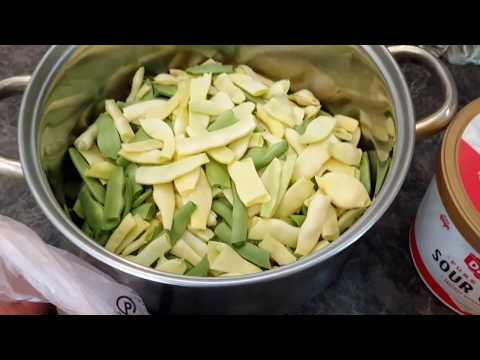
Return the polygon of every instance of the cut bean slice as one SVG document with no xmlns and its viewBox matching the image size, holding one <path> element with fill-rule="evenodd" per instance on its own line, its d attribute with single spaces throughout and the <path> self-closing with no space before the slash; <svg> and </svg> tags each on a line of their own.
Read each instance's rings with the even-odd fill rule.
<svg viewBox="0 0 480 360">
<path fill-rule="evenodd" d="M 255 168 L 259 169 L 263 168 L 272 162 L 275 158 L 279 158 L 288 151 L 288 143 L 283 140 L 273 145 L 268 148 L 254 148 L 249 150 L 245 156 L 247 158 L 251 158 L 254 164 Z"/>
<path fill-rule="evenodd" d="M 132 229 L 136 226 L 136 222 L 132 214 L 129 213 L 121 222 L 119 226 L 113 232 L 105 246 L 106 249 L 116 254 L 118 248 L 127 236 Z"/>
<path fill-rule="evenodd" d="M 124 192 L 125 180 L 124 171 L 122 167 L 116 167 L 113 171 L 111 176 L 107 184 L 105 199 L 104 214 L 104 219 L 103 230 L 111 230 L 116 227 L 119 223 L 121 219 L 122 212 L 124 205 Z"/>
<path fill-rule="evenodd" d="M 187 174 L 192 171 L 209 162 L 209 157 L 205 154 L 197 154 L 199 155 L 190 156 L 169 164 L 161 166 L 143 166 L 138 168 L 136 172 L 136 182 L 140 184 L 149 185 L 164 183 L 170 183 L 179 177 Z"/>
<path fill-rule="evenodd" d="M 258 267 L 249 262 L 242 257 L 231 247 L 225 244 L 221 244 L 224 245 L 221 249 L 218 254 L 210 264 L 210 269 L 212 270 L 229 273 L 248 274 L 255 273 L 263 271 Z"/>
<path fill-rule="evenodd" d="M 156 208 L 154 204 L 150 203 L 146 203 L 137 207 L 132 210 L 132 214 L 140 216 L 143 220 L 147 221 L 151 221 L 155 216 L 156 212 Z"/>
<path fill-rule="evenodd" d="M 117 130 L 119 135 L 123 142 L 128 142 L 132 141 L 135 135 L 128 121 L 124 116 L 122 112 L 117 105 L 114 100 L 105 100 L 105 106 L 106 110 L 113 120 L 115 127 Z"/>
<path fill-rule="evenodd" d="M 214 74 L 231 73 L 233 72 L 233 66 L 229 65 L 225 65 L 217 63 L 213 63 L 209 64 L 205 64 L 191 67 L 187 69 L 186 68 L 186 72 L 192 75 Z"/>
<path fill-rule="evenodd" d="M 314 185 L 312 181 L 302 178 L 293 184 L 286 192 L 279 206 L 275 216 L 279 218 L 284 219 L 300 210 L 306 200 L 315 194 Z"/>
<path fill-rule="evenodd" d="M 75 140 L 74 145 L 79 151 L 86 151 L 90 149 L 93 145 L 98 135 L 99 130 L 97 122 L 92 124 Z"/>
<path fill-rule="evenodd" d="M 295 254 L 303 256 L 309 255 L 318 242 L 322 233 L 323 227 L 328 217 L 328 212 L 330 205 L 330 201 L 328 197 L 317 193 L 310 203 L 305 221 L 302 225 L 299 233 L 297 246 L 295 250 Z"/>
<path fill-rule="evenodd" d="M 169 259 L 162 258 L 158 263 L 155 269 L 161 272 L 172 273 L 172 274 L 183 275 L 187 269 L 187 266 L 185 260 L 181 259 L 173 259 L 167 260 Z"/>
<path fill-rule="evenodd" d="M 177 153 L 182 156 L 195 154 L 212 149 L 228 145 L 232 142 L 241 138 L 253 132 L 256 126 L 255 120 L 252 115 L 248 115 L 238 121 L 229 127 L 223 129 L 210 132 L 188 138 L 182 138 L 177 140 Z"/>
<path fill-rule="evenodd" d="M 190 201 L 196 204 L 196 208 L 190 219 L 190 226 L 194 229 L 205 230 L 207 226 L 208 217 L 211 207 L 213 199 L 211 189 L 209 185 L 205 174 L 203 170 L 204 169 L 200 169 L 200 174 L 198 184 L 196 188 L 185 196 L 183 200 L 187 202 Z"/>
<path fill-rule="evenodd" d="M 215 200 L 212 205 L 212 210 L 218 215 L 231 227 L 233 223 L 233 214 L 232 209 L 227 203 L 226 205 L 224 201 L 219 200 Z"/>
<path fill-rule="evenodd" d="M 364 186 L 368 194 L 371 194 L 371 184 L 370 165 L 369 160 L 367 152 L 363 152 L 362 155 L 360 166 L 360 180 Z"/>
<path fill-rule="evenodd" d="M 335 118 L 331 117 L 320 116 L 310 122 L 307 126 L 304 134 L 299 137 L 299 142 L 304 145 L 320 142 L 326 139 L 333 131 L 335 127 L 336 123 Z"/>
<path fill-rule="evenodd" d="M 228 166 L 228 172 L 235 186 L 240 199 L 245 206 L 249 207 L 255 204 L 262 204 L 269 201 L 271 198 L 267 191 L 256 170 L 252 158 L 248 158 L 241 161 L 237 161 Z"/>
<path fill-rule="evenodd" d="M 249 239 L 254 240 L 264 240 L 265 235 L 269 234 L 283 244 L 293 249 L 297 244 L 297 240 L 299 233 L 299 229 L 296 227 L 291 225 L 284 221 L 277 219 L 264 219 L 258 218 L 254 224 L 250 229 L 248 236 Z"/>
<path fill-rule="evenodd" d="M 130 93 L 126 100 L 127 103 L 131 102 L 135 100 L 144 80 L 145 71 L 145 67 L 140 67 L 136 72 L 133 78 Z"/>
<path fill-rule="evenodd" d="M 233 83 L 240 88 L 248 93 L 253 96 L 261 96 L 267 93 L 269 88 L 262 83 L 258 81 L 247 75 L 243 74 L 236 73 L 234 74 L 230 74 L 229 76 Z"/>
<path fill-rule="evenodd" d="M 186 260 L 194 266 L 198 264 L 202 259 L 183 239 L 181 239 L 176 242 L 171 251 L 172 254 L 178 257 Z"/>
<path fill-rule="evenodd" d="M 197 207 L 193 202 L 188 202 L 176 212 L 174 217 L 173 222 L 172 228 L 170 232 L 170 236 L 172 243 L 176 242 L 182 237 L 186 230 L 191 217 L 193 213 Z"/>
<path fill-rule="evenodd" d="M 154 83 L 152 87 L 153 89 L 153 93 L 154 97 L 165 97 L 170 98 L 174 96 L 176 94 L 177 90 L 177 86 L 175 85 L 166 85 L 155 83 Z"/>
<path fill-rule="evenodd" d="M 153 197 L 155 202 L 157 206 L 160 210 L 160 214 L 162 221 L 163 227 L 168 230 L 171 230 L 173 221 L 175 208 L 175 195 L 172 183 L 167 183 L 165 184 L 158 184 L 153 186 Z"/>
<path fill-rule="evenodd" d="M 225 165 L 221 164 L 214 160 L 210 160 L 210 162 L 205 166 L 206 170 L 206 174 L 208 182 L 211 187 L 217 186 L 224 189 L 230 188 L 230 180 L 227 168 Z"/>
<path fill-rule="evenodd" d="M 272 258 L 277 264 L 282 265 L 287 265 L 292 263 L 296 261 L 296 257 L 290 252 L 286 246 L 271 236 L 267 234 L 261 242 L 260 241 L 259 247 L 270 253 Z"/>
<path fill-rule="evenodd" d="M 79 197 L 80 203 L 84 212 L 86 222 L 89 226 L 94 232 L 94 234 L 98 234 L 102 230 L 103 224 L 103 215 L 104 209 L 102 205 L 93 198 L 87 188 L 84 186 L 80 192 Z"/>
<path fill-rule="evenodd" d="M 106 180 L 108 180 L 111 176 L 116 167 L 115 165 L 108 161 L 101 161 L 103 162 L 98 162 L 92 165 L 86 170 L 85 175 L 85 176 L 95 178 Z"/>
<path fill-rule="evenodd" d="M 109 158 L 115 160 L 121 147 L 121 142 L 120 137 L 112 119 L 108 114 L 104 113 L 99 117 L 97 121 L 99 132 L 98 131 L 97 141 L 98 147 L 100 151 L 104 156 Z"/>
<path fill-rule="evenodd" d="M 140 206 L 142 204 L 152 195 L 153 191 L 151 188 L 149 189 L 148 189 L 142 194 L 135 199 L 132 205 L 133 208 Z"/>
<path fill-rule="evenodd" d="M 208 276 L 209 264 L 208 257 L 204 256 L 200 262 L 189 270 L 188 270 L 186 274 L 187 276 L 198 277 L 206 277 Z"/>
<path fill-rule="evenodd" d="M 324 191 L 331 199 L 335 206 L 346 209 L 361 208 L 369 206 L 371 203 L 370 197 L 362 183 L 354 177 L 338 172 L 330 172 L 317 179 L 317 183 L 320 189 Z"/>
<path fill-rule="evenodd" d="M 163 234 L 150 242 L 144 249 L 139 252 L 139 254 L 130 258 L 131 261 L 149 268 L 153 264 L 160 258 L 164 256 L 171 248 L 171 243 L 167 233 L 163 233 Z"/>
<path fill-rule="evenodd" d="M 225 128 L 234 124 L 237 120 L 232 110 L 227 110 L 215 119 L 209 127 L 207 128 L 209 132 L 220 130 Z"/>
<path fill-rule="evenodd" d="M 265 218 L 269 218 L 273 216 L 275 209 L 279 196 L 281 182 L 282 168 L 282 162 L 276 158 L 268 165 L 263 173 L 261 178 L 271 198 L 267 203 L 262 204 L 260 215 Z"/>
<path fill-rule="evenodd" d="M 233 204 L 232 221 L 232 231 L 231 244 L 240 244 L 246 242 L 247 238 L 248 230 L 248 216 L 247 211 L 237 192 L 236 187 L 232 185 Z"/>
<path fill-rule="evenodd" d="M 360 208 L 356 209 L 352 209 L 347 211 L 342 214 L 338 220 L 338 224 L 340 233 L 344 233 L 343 232 L 354 224 L 366 210 L 366 208 Z"/>
<path fill-rule="evenodd" d="M 342 142 L 336 143 L 329 143 L 329 152 L 331 156 L 339 161 L 349 165 L 355 166 L 359 166 L 362 156 L 362 151 L 359 149 L 348 143 Z"/>
<path fill-rule="evenodd" d="M 79 152 L 75 148 L 71 147 L 69 150 L 69 155 L 73 163 L 87 187 L 90 192 L 96 200 L 103 204 L 105 200 L 105 190 L 99 181 L 93 178 L 89 178 L 85 175 L 88 168 L 88 164 Z"/>
</svg>

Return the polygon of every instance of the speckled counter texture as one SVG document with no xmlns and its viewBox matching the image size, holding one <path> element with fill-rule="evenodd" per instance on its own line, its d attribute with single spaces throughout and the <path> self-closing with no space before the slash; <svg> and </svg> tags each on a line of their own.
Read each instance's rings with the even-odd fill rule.
<svg viewBox="0 0 480 360">
<path fill-rule="evenodd" d="M 379 222 L 361 239 L 354 246 L 350 256 L 337 280 L 328 289 L 293 313 L 297 314 L 452 314 L 424 286 L 413 267 L 408 248 L 408 230 L 412 219 L 435 170 L 435 160 L 441 141 L 441 133 L 417 144 L 411 168 L 402 190 L 391 207 Z M 0 214 L 14 218 L 30 226 L 46 241 L 54 245 L 64 241 L 63 237 L 49 222 L 38 207 L 25 182 L 0 177 Z M 418 118 L 427 115 L 438 107 L 442 100 L 442 92 L 437 79 L 422 66 L 414 63 L 403 63 L 402 67 L 410 87 Z M 22 46 L 0 45 L 0 79 L 16 75 L 30 74 L 49 46 Z M 18 158 L 16 143 L 17 139 L 16 122 L 21 96 L 0 102 L 0 154 Z M 480 66 L 449 66 L 457 82 L 461 107 L 480 96 Z"/>
</svg>

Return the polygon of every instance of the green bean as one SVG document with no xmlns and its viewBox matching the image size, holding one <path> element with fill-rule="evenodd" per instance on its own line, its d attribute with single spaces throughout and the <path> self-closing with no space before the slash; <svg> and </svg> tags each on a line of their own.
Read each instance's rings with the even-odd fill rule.
<svg viewBox="0 0 480 360">
<path fill-rule="evenodd" d="M 172 244 L 172 246 L 182 237 L 186 230 L 191 217 L 193 213 L 197 208 L 196 204 L 190 201 L 181 208 L 176 211 L 173 221 L 172 228 L 170 232 L 170 237 Z"/>
<path fill-rule="evenodd" d="M 370 166 L 371 180 L 371 188 L 374 189 L 377 176 L 377 171 L 378 163 L 377 165 L 378 160 L 377 155 L 375 150 L 369 150 L 368 153 Z"/>
<path fill-rule="evenodd" d="M 329 113 L 323 110 L 320 110 L 318 116 L 327 116 L 331 117 L 334 116 Z"/>
<path fill-rule="evenodd" d="M 138 142 L 148 140 L 152 139 L 151 138 L 144 130 L 145 129 L 141 128 L 135 133 L 135 136 L 132 142 Z"/>
<path fill-rule="evenodd" d="M 104 221 L 103 230 L 110 230 L 117 226 L 121 219 L 122 211 L 124 207 L 124 194 L 125 180 L 124 171 L 122 167 L 116 167 L 113 171 L 108 181 L 107 186 L 105 201 L 104 214 Z"/>
<path fill-rule="evenodd" d="M 360 166 L 360 180 L 369 194 L 371 193 L 371 183 L 370 170 L 370 166 L 368 154 L 367 152 L 363 152 L 362 155 Z"/>
<path fill-rule="evenodd" d="M 223 194 L 223 189 L 219 187 L 215 186 L 213 187 L 212 188 L 212 198 L 216 198 L 221 195 Z"/>
<path fill-rule="evenodd" d="M 163 85 L 154 83 L 153 86 L 153 94 L 155 98 L 162 97 L 166 97 L 170 98 L 174 96 L 177 90 L 177 86 L 173 85 Z"/>
<path fill-rule="evenodd" d="M 63 210 L 68 219 L 72 221 L 72 219 L 71 215 L 70 210 L 66 204 L 63 205 Z"/>
<path fill-rule="evenodd" d="M 77 199 L 74 204 L 73 208 L 72 208 L 75 214 L 81 219 L 85 219 L 85 217 L 83 209 L 81 205 L 80 199 L 77 196 Z"/>
<path fill-rule="evenodd" d="M 111 234 L 110 232 L 106 231 L 101 231 L 96 235 L 94 239 L 99 245 L 104 246 L 106 245 Z"/>
<path fill-rule="evenodd" d="M 248 228 L 248 215 L 247 210 L 245 206 L 242 202 L 238 194 L 234 185 L 232 184 L 233 205 L 233 209 L 232 232 L 232 239 L 231 237 L 232 244 L 238 244 L 246 242 L 247 238 Z"/>
<path fill-rule="evenodd" d="M 123 167 L 127 167 L 130 163 L 130 161 L 129 161 L 123 157 L 119 155 L 115 161 L 115 163 L 119 166 Z"/>
<path fill-rule="evenodd" d="M 239 247 L 234 246 L 233 248 L 244 258 L 249 261 L 262 268 L 271 269 L 270 256 L 270 252 L 269 252 L 254 245 L 251 243 L 247 242 Z"/>
<path fill-rule="evenodd" d="M 129 103 L 120 101 L 118 101 L 116 102 L 118 107 L 123 110 L 126 107 L 130 105 Z"/>
<path fill-rule="evenodd" d="M 133 202 L 132 207 L 135 208 L 139 206 L 145 202 L 152 194 L 153 193 L 153 189 L 149 188 L 151 189 L 148 189 L 142 194 L 136 198 Z"/>
<path fill-rule="evenodd" d="M 156 96 L 155 96 L 153 91 L 151 90 L 149 90 L 141 99 L 141 101 L 145 101 L 152 100 L 156 99 Z"/>
<path fill-rule="evenodd" d="M 94 234 L 98 234 L 102 230 L 103 222 L 103 217 L 104 209 L 102 205 L 94 199 L 86 187 L 83 187 L 79 194 L 79 198 L 83 209 L 84 209 L 86 221 L 91 229 L 93 230 Z"/>
<path fill-rule="evenodd" d="M 156 209 L 154 204 L 152 203 L 146 203 L 144 204 L 139 206 L 133 209 L 132 212 L 133 215 L 138 215 L 144 219 L 145 221 L 149 221 L 153 219 L 156 213 Z"/>
<path fill-rule="evenodd" d="M 261 122 L 257 122 L 257 125 L 254 131 L 256 133 L 260 133 L 264 132 L 268 130 L 266 126 L 262 123 Z"/>
<path fill-rule="evenodd" d="M 315 117 L 311 119 L 308 119 L 304 120 L 301 124 L 294 127 L 294 130 L 300 135 L 304 135 L 305 132 L 307 127 L 309 124 Z"/>
<path fill-rule="evenodd" d="M 212 210 L 218 215 L 230 226 L 232 226 L 233 220 L 233 215 L 232 208 L 223 201 L 221 200 L 214 200 L 212 204 Z"/>
<path fill-rule="evenodd" d="M 213 159 L 210 158 L 210 162 L 206 164 L 206 174 L 208 182 L 211 187 L 218 186 L 225 189 L 230 187 L 230 180 L 227 168 L 225 165 L 219 163 Z"/>
<path fill-rule="evenodd" d="M 390 165 L 391 160 L 389 157 L 385 162 L 377 161 L 377 172 L 374 195 L 377 196 L 380 191 L 386 178 Z"/>
<path fill-rule="evenodd" d="M 82 226 L 81 229 L 84 234 L 88 237 L 93 239 L 94 237 L 93 231 L 92 230 L 89 226 L 87 222 L 85 221 Z"/>
<path fill-rule="evenodd" d="M 233 66 L 231 65 L 226 65 L 215 63 L 209 63 L 211 64 L 206 64 L 194 66 L 187 69 L 186 68 L 186 72 L 192 75 L 214 74 L 231 73 L 233 72 Z"/>
<path fill-rule="evenodd" d="M 79 152 L 75 148 L 71 147 L 69 150 L 69 154 L 71 159 L 73 163 L 80 175 L 82 179 L 85 183 L 88 189 L 96 200 L 103 204 L 105 200 L 105 189 L 102 185 L 97 179 L 93 178 L 89 178 L 85 176 L 85 173 L 89 167 L 87 162 Z"/>
<path fill-rule="evenodd" d="M 252 158 L 254 164 L 257 169 L 261 169 L 263 168 L 272 162 L 274 158 L 279 158 L 288 151 L 288 143 L 284 140 L 274 144 L 268 148 L 252 148 L 245 156 Z"/>
<path fill-rule="evenodd" d="M 125 201 L 123 212 L 122 214 L 122 218 L 126 216 L 130 211 L 132 207 L 133 197 L 133 187 L 131 179 L 127 177 L 125 183 L 124 199 Z"/>
<path fill-rule="evenodd" d="M 161 224 L 159 224 L 155 226 L 152 232 L 152 237 L 149 239 L 147 240 L 149 241 L 154 238 L 158 237 L 164 231 L 166 231 Z"/>
<path fill-rule="evenodd" d="M 306 215 L 290 215 L 289 218 L 294 225 L 294 226 L 301 227 L 306 218 Z"/>
<path fill-rule="evenodd" d="M 256 104 L 262 104 L 262 105 L 266 103 L 266 101 L 260 97 L 257 97 L 250 94 L 244 91 L 244 94 L 247 100 Z"/>
<path fill-rule="evenodd" d="M 106 113 L 102 113 L 97 120 L 98 127 L 99 131 L 98 133 L 97 140 L 98 147 L 101 153 L 105 156 L 114 160 L 117 159 L 118 153 L 121 147 L 121 142 L 120 137 L 112 119 L 111 116 Z"/>
<path fill-rule="evenodd" d="M 136 164 L 131 163 L 127 166 L 126 171 L 126 177 L 130 179 L 132 186 L 132 199 L 135 199 L 143 190 L 143 186 L 140 184 L 136 183 L 135 177 L 137 168 Z"/>
<path fill-rule="evenodd" d="M 271 267 L 270 258 L 270 254 L 269 252 L 254 245 L 248 242 L 238 246 L 233 245 L 233 249 L 240 255 L 247 260 L 263 268 L 270 269 Z M 220 241 L 232 246 L 231 240 L 232 236 L 232 232 L 229 226 L 224 222 L 219 223 L 215 229 L 215 233 L 217 237 Z"/>
<path fill-rule="evenodd" d="M 236 123 L 238 121 L 237 120 L 232 110 L 228 110 L 217 117 L 207 129 L 210 132 L 223 129 Z"/>
<path fill-rule="evenodd" d="M 188 270 L 185 275 L 189 276 L 202 277 L 207 277 L 208 275 L 209 266 L 208 257 L 205 255 L 203 259 L 195 266 Z"/>
</svg>

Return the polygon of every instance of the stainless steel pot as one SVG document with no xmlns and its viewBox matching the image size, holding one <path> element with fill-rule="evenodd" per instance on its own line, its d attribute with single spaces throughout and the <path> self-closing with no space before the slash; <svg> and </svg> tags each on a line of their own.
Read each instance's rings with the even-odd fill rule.
<svg viewBox="0 0 480 360">
<path fill-rule="evenodd" d="M 446 68 L 435 58 L 419 48 L 408 46 L 397 46 L 388 49 L 382 46 L 101 46 L 52 46 L 37 67 L 33 75 L 12 78 L 0 81 L 0 99 L 26 87 L 19 116 L 19 138 L 20 162 L 0 157 L 0 173 L 9 176 L 24 176 L 36 200 L 49 219 L 68 239 L 89 256 L 90 261 L 117 279 L 138 291 L 152 312 L 169 313 L 238 314 L 283 313 L 300 305 L 329 285 L 339 272 L 351 246 L 384 214 L 400 190 L 410 165 L 416 137 L 424 137 L 445 127 L 457 108 L 457 94 L 453 79 Z M 231 63 L 246 63 L 270 78 L 291 78 L 293 89 L 306 87 L 313 91 L 325 107 L 361 118 L 367 146 L 374 147 L 381 157 L 394 148 L 392 167 L 381 192 L 369 210 L 345 233 L 326 250 L 301 260 L 294 264 L 258 274 L 236 278 L 207 278 L 197 279 L 163 274 L 130 263 L 110 253 L 86 237 L 65 215 L 62 208 L 74 179 L 75 171 L 68 167 L 65 154 L 74 137 L 101 111 L 102 99 L 124 95 L 133 72 L 143 64 L 148 71 L 157 72 L 173 67 L 183 67 L 195 64 L 210 56 Z M 446 101 L 434 115 L 416 123 L 409 91 L 394 56 L 416 58 L 432 68 L 439 76 L 445 89 Z M 391 116 L 396 122 L 396 143 L 382 141 L 387 120 Z"/>
</svg>

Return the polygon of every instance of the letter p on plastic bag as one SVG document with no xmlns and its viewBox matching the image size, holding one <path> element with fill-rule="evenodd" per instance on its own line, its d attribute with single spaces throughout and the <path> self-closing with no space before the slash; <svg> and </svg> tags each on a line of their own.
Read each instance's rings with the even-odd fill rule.
<svg viewBox="0 0 480 360">
<path fill-rule="evenodd" d="M 50 303 L 56 306 L 59 314 L 78 315 L 149 315 L 141 298 L 131 289 L 117 282 L 82 259 L 68 252 L 46 244 L 38 235 L 26 226 L 9 218 L 0 215 L 0 302 L 39 302 Z"/>
</svg>

